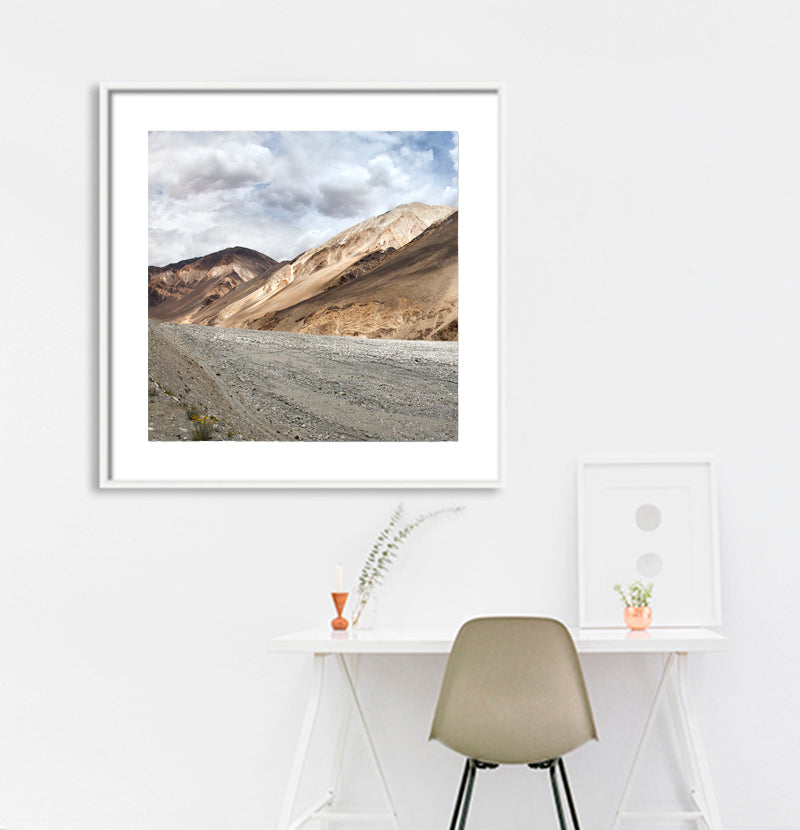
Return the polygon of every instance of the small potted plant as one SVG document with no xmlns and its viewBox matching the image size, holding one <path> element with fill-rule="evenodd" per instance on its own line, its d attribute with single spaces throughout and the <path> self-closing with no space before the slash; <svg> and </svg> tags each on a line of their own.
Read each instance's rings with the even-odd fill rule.
<svg viewBox="0 0 800 830">
<path fill-rule="evenodd" d="M 652 610 L 650 606 L 653 591 L 654 583 L 645 583 L 641 580 L 636 580 L 624 588 L 618 583 L 614 585 L 613 589 L 617 594 L 625 607 L 624 614 L 624 620 L 629 629 L 636 631 L 647 629 L 652 620 Z"/>
</svg>

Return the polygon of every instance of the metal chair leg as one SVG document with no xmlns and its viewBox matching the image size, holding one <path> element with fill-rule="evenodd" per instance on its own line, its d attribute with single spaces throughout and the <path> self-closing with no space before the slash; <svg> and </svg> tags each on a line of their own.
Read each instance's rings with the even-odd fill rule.
<svg viewBox="0 0 800 830">
<path fill-rule="evenodd" d="M 573 830 L 580 830 L 577 812 L 567 777 L 565 765 L 562 758 L 557 758 L 549 761 L 527 764 L 531 769 L 548 769 L 549 776 L 559 824 L 560 830 L 568 830 L 558 784 L 557 769 L 560 775 L 570 815 Z M 496 768 L 497 764 L 486 763 L 471 758 L 466 761 L 449 830 L 464 830 L 470 805 L 474 784 L 477 769 Z"/>
<path fill-rule="evenodd" d="M 559 822 L 560 830 L 567 830 L 564 818 L 564 815 L 558 788 L 556 776 L 556 767 L 554 762 L 551 762 L 549 766 L 549 775 Z"/>
<path fill-rule="evenodd" d="M 570 814 L 574 830 L 580 830 L 577 812 L 566 774 L 566 770 L 563 758 L 559 758 L 557 762 L 566 796 Z"/>
<path fill-rule="evenodd" d="M 450 830 L 456 830 L 457 823 L 461 809 L 466 785 L 471 765 L 469 758 L 465 763 L 464 769 L 459 788 L 455 806 L 450 826 Z"/>
<path fill-rule="evenodd" d="M 460 819 L 458 826 L 458 830 L 464 830 L 471 799 L 475 776 L 477 767 L 474 759 L 469 759 L 468 763 L 469 771 L 466 784 L 466 788 L 463 801 Z"/>
</svg>

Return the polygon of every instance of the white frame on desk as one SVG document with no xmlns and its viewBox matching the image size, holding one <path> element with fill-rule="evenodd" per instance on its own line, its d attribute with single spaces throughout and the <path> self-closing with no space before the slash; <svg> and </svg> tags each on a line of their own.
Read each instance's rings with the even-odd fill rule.
<svg viewBox="0 0 800 830">
<path fill-rule="evenodd" d="M 710 456 L 602 457 L 580 458 L 578 465 L 578 544 L 579 622 L 582 628 L 624 627 L 620 603 L 612 589 L 616 582 L 625 584 L 637 579 L 654 582 L 653 626 L 718 626 L 722 624 L 719 554 L 717 493 L 715 464 Z M 635 524 L 635 507 L 658 506 L 659 519 L 656 528 L 644 529 Z M 637 569 L 639 558 L 648 555 L 658 557 L 664 570 L 653 577 Z"/>
<path fill-rule="evenodd" d="M 268 643 L 268 650 L 277 653 L 304 653 L 313 655 L 312 682 L 277 830 L 298 830 L 310 821 L 346 822 L 383 820 L 389 822 L 394 830 L 400 830 L 400 824 L 359 697 L 355 677 L 355 661 L 366 655 L 448 654 L 457 633 L 456 629 L 381 629 L 357 632 L 332 632 L 326 629 L 316 629 L 272 638 Z M 662 671 L 614 819 L 613 830 L 620 830 L 629 819 L 639 828 L 642 821 L 671 819 L 702 821 L 709 830 L 722 830 L 721 820 L 700 733 L 693 709 L 688 680 L 688 653 L 721 651 L 727 648 L 726 638 L 705 628 L 673 628 L 639 632 L 611 629 L 573 630 L 572 634 L 579 654 L 611 654 L 628 653 L 663 657 Z M 627 809 L 628 799 L 659 709 L 668 700 L 681 743 L 688 794 L 694 806 L 693 810 L 632 812 Z M 296 817 L 292 818 L 301 777 L 307 757 L 323 691 L 325 662 L 332 656 L 345 682 L 347 704 L 342 714 L 329 784 L 323 796 Z M 383 813 L 340 812 L 334 806 L 341 776 L 345 740 L 352 715 L 356 719 L 377 777 L 386 807 Z"/>
</svg>

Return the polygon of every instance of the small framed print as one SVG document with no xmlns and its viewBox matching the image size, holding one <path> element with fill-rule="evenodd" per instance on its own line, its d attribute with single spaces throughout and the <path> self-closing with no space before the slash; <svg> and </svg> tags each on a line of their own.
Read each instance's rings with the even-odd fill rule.
<svg viewBox="0 0 800 830">
<path fill-rule="evenodd" d="M 653 627 L 717 626 L 721 624 L 717 498 L 714 462 L 710 457 L 677 458 L 585 458 L 578 465 L 579 626 L 589 628 L 623 627 L 623 608 L 612 586 L 640 580 L 653 583 Z"/>
</svg>

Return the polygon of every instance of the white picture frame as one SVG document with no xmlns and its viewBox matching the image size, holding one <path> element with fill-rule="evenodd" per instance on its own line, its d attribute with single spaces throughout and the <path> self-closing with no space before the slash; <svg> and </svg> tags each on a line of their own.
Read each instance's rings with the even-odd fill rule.
<svg viewBox="0 0 800 830">
<path fill-rule="evenodd" d="M 385 84 L 107 83 L 100 86 L 100 272 L 99 483 L 101 488 L 331 488 L 494 488 L 502 486 L 501 313 L 501 205 L 502 201 L 501 90 L 499 84 Z M 147 258 L 147 137 L 150 130 L 253 130 L 457 130 L 459 134 L 459 390 L 458 441 L 443 442 L 200 442 L 193 446 L 177 441 L 148 442 L 146 420 L 147 341 L 144 275 Z"/>
<path fill-rule="evenodd" d="M 624 628 L 622 603 L 613 590 L 614 583 L 627 584 L 637 579 L 654 583 L 652 627 L 720 626 L 722 621 L 720 583 L 717 490 L 714 460 L 709 456 L 676 457 L 595 457 L 578 460 L 578 541 L 579 625 L 583 628 Z"/>
</svg>

